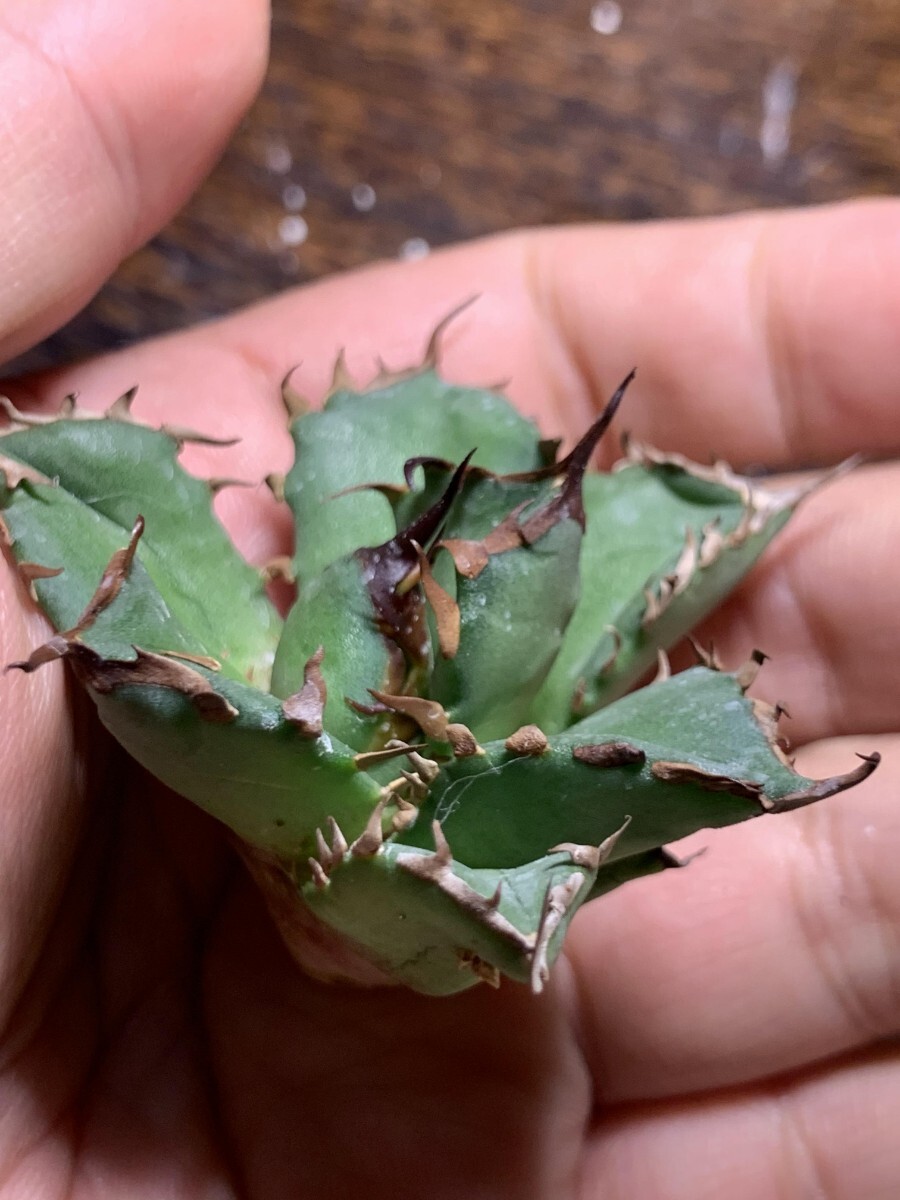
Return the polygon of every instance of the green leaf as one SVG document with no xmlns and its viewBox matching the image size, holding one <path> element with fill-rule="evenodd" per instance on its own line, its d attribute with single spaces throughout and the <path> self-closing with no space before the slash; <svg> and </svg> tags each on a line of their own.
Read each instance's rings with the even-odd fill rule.
<svg viewBox="0 0 900 1200">
<path fill-rule="evenodd" d="M 547 751 L 539 756 L 516 755 L 498 741 L 484 746 L 484 755 L 447 763 L 416 823 L 401 839 L 420 845 L 431 819 L 439 820 L 456 855 L 473 868 L 513 866 L 538 858 L 558 843 L 598 844 L 631 819 L 609 858 L 610 863 L 654 850 L 699 829 L 727 825 L 785 807 L 794 807 L 851 785 L 873 768 L 868 761 L 850 775 L 819 783 L 797 774 L 771 743 L 770 714 L 746 697 L 735 676 L 698 667 L 636 691 L 550 739 Z M 582 757 L 585 747 L 607 747 L 612 765 L 590 765 Z M 615 753 L 623 745 L 634 754 Z"/>
<path fill-rule="evenodd" d="M 266 683 L 282 623 L 267 598 L 260 574 L 241 559 L 213 513 L 209 485 L 187 474 L 177 462 L 177 444 L 169 435 L 135 424 L 111 420 L 61 420 L 6 435 L 0 441 L 2 453 L 56 481 L 54 487 L 28 481 L 0 490 L 0 502 L 18 560 L 65 568 L 62 575 L 34 583 L 40 602 L 57 629 L 72 628 L 92 594 L 112 553 L 125 544 L 139 513 L 146 523 L 138 555 L 173 618 L 206 654 L 218 659 L 230 673 Z M 129 641 L 141 641 L 140 628 Z"/>
<path fill-rule="evenodd" d="M 538 431 L 494 391 L 450 386 L 430 370 L 367 392 L 339 391 L 330 396 L 323 411 L 307 413 L 294 421 L 291 431 L 296 445 L 296 460 L 285 481 L 285 496 L 296 518 L 295 568 L 301 584 L 322 572 L 327 564 L 362 547 L 377 545 L 391 538 L 396 528 L 389 501 L 376 491 L 345 491 L 372 484 L 404 485 L 404 463 L 414 456 L 433 456 L 457 463 L 475 448 L 474 463 L 498 473 L 525 471 L 541 466 Z"/>
<path fill-rule="evenodd" d="M 473 870 L 453 858 L 441 865 L 438 855 L 388 842 L 374 856 L 356 857 L 351 850 L 316 883 L 303 886 L 303 899 L 319 918 L 353 944 L 366 948 L 369 958 L 389 976 L 420 992 L 435 995 L 450 995 L 498 972 L 539 989 L 559 951 L 570 920 L 590 891 L 597 869 L 574 864 L 570 853 L 558 852 L 511 870 Z M 557 902 L 548 921 L 550 894 Z"/>
<path fill-rule="evenodd" d="M 555 657 L 578 595 L 578 558 L 582 532 L 578 522 L 568 519 L 554 525 L 536 543 L 516 546 L 491 556 L 486 566 L 475 578 L 457 577 L 456 598 L 460 613 L 460 645 L 455 657 L 436 661 L 429 693 L 448 710 L 451 721 L 466 724 L 480 741 L 500 737 L 525 721 L 531 704 Z"/>
<path fill-rule="evenodd" d="M 400 655 L 400 680 L 394 679 L 399 651 L 392 655 L 388 641 L 376 625 L 372 599 L 366 585 L 363 565 L 354 554 L 332 563 L 301 589 L 297 602 L 289 613 L 275 659 L 272 680 L 272 693 L 285 699 L 302 685 L 304 665 L 320 646 L 325 650 L 321 667 L 328 691 L 324 717 L 326 729 L 358 751 L 368 748 L 378 728 L 379 719 L 364 715 L 347 704 L 347 699 L 371 705 L 368 689 L 394 690 L 402 684 L 404 672 Z"/>
<path fill-rule="evenodd" d="M 713 609 L 742 577 L 788 518 L 802 491 L 773 492 L 757 482 L 736 477 L 724 467 L 702 468 L 676 456 L 665 456 L 630 443 L 631 464 L 611 473 L 588 475 L 584 489 L 587 524 L 581 559 L 582 592 L 557 660 L 536 701 L 531 718 L 548 732 L 554 732 L 630 690 L 654 663 L 659 649 L 668 649 Z M 655 618 L 647 609 L 652 601 L 662 610 Z M 677 578 L 674 588 L 666 581 Z"/>
<path fill-rule="evenodd" d="M 356 770 L 351 750 L 326 733 L 315 739 L 304 738 L 284 716 L 278 699 L 200 668 L 196 669 L 237 712 L 233 720 L 225 722 L 206 721 L 187 697 L 173 688 L 122 683 L 110 692 L 93 692 L 101 720 L 127 751 L 161 781 L 222 821 L 240 837 L 287 860 L 303 860 L 315 850 L 315 830 L 333 816 L 353 838 L 362 830 L 381 790 L 372 778 Z"/>
<path fill-rule="evenodd" d="M 513 508 L 481 543 L 443 539 L 461 574 L 455 590 L 460 617 L 459 651 L 452 657 L 435 662 L 431 694 L 448 709 L 452 721 L 470 726 L 478 738 L 490 739 L 511 731 L 522 722 L 558 651 L 578 597 L 580 551 L 585 524 L 582 488 L 590 456 L 612 420 L 631 379 L 630 375 L 568 456 L 553 470 L 560 483 L 548 499 L 519 513 Z M 541 495 L 545 479 L 533 480 L 534 499 Z M 520 481 L 497 481 L 501 494 L 505 484 L 516 488 Z"/>
</svg>

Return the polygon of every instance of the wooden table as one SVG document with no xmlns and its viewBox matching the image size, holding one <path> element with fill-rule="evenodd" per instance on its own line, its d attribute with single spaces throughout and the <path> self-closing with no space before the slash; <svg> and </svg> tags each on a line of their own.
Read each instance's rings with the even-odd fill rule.
<svg viewBox="0 0 900 1200">
<path fill-rule="evenodd" d="M 262 93 L 216 171 L 177 220 L 122 267 L 86 312 L 28 356 L 28 365 L 48 365 L 219 314 L 285 287 L 380 257 L 414 256 L 442 244 L 528 223 L 642 219 L 718 213 L 759 205 L 808 204 L 897 190 L 900 162 L 897 109 L 900 92 L 900 5 L 889 0 L 613 0 L 535 0 L 274 0 L 272 64 Z"/>
</svg>

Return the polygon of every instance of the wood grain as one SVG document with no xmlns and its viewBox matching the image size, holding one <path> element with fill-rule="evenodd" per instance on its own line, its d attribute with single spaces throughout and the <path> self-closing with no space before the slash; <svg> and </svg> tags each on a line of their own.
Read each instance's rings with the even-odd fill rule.
<svg viewBox="0 0 900 1200">
<path fill-rule="evenodd" d="M 592 4 L 574 0 L 458 0 L 439 5 L 420 0 L 274 0 L 272 64 L 262 93 L 217 169 L 177 220 L 123 266 L 85 313 L 26 357 L 30 367 L 54 364 L 222 313 L 279 289 L 382 257 L 393 257 L 519 225 L 590 220 L 629 220 L 726 212 L 758 205 L 808 204 L 896 190 L 900 165 L 895 106 L 900 87 L 897 5 L 885 0 L 625 0 Z"/>
</svg>

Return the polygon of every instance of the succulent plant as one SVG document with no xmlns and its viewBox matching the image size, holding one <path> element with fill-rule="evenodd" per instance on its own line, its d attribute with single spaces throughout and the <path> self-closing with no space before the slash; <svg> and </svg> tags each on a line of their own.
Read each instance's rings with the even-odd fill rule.
<svg viewBox="0 0 900 1200">
<path fill-rule="evenodd" d="M 778 710 L 746 695 L 762 655 L 730 673 L 700 649 L 698 665 L 671 676 L 665 655 L 740 579 L 813 484 L 784 490 L 626 440 L 623 460 L 609 473 L 590 472 L 588 464 L 630 381 L 626 380 L 596 422 L 565 457 L 495 391 L 451 386 L 436 371 L 437 333 L 422 366 L 357 390 L 339 364 L 323 410 L 309 412 L 289 386 L 283 388 L 296 455 L 288 476 L 268 482 L 295 515 L 297 599 L 283 621 L 266 595 L 265 576 L 242 561 L 212 512 L 212 486 L 187 474 L 177 460 L 188 430 L 147 428 L 131 420 L 132 391 L 96 419 L 68 404 L 56 419 L 30 417 L 5 404 L 13 426 L 0 445 L 2 528 L 23 582 L 58 632 L 16 667 L 26 672 L 64 658 L 95 701 L 102 722 L 139 764 L 231 828 L 299 964 L 320 978 L 378 985 L 398 981 L 424 993 L 446 994 L 506 976 L 540 991 L 578 907 L 625 882 L 681 864 L 666 846 L 693 831 L 799 807 L 848 787 L 875 768 L 875 754 L 844 776 L 816 782 L 796 774 L 778 737 Z"/>
</svg>

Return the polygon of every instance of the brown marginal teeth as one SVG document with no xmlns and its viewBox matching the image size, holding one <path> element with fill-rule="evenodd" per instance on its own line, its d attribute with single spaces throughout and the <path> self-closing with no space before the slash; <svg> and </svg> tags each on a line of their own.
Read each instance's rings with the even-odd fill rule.
<svg viewBox="0 0 900 1200">
<path fill-rule="evenodd" d="M 612 768 L 643 764 L 647 758 L 645 752 L 639 748 L 623 741 L 590 744 L 573 747 L 572 757 L 585 765 L 604 768 Z"/>
</svg>

